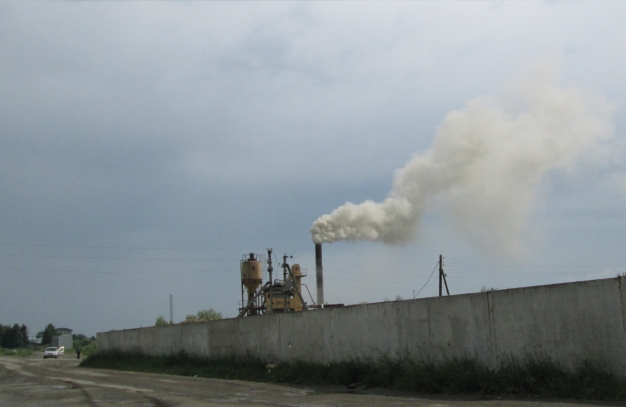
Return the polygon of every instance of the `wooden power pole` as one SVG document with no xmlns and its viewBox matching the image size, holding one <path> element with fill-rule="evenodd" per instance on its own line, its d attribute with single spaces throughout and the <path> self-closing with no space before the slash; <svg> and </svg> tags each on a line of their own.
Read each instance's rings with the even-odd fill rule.
<svg viewBox="0 0 626 407">
<path fill-rule="evenodd" d="M 442 283 L 445 284 L 446 291 L 448 296 L 450 295 L 446 279 L 446 274 L 444 273 L 443 266 L 443 257 L 441 254 L 439 257 L 439 295 L 441 298 L 442 294 Z"/>
</svg>

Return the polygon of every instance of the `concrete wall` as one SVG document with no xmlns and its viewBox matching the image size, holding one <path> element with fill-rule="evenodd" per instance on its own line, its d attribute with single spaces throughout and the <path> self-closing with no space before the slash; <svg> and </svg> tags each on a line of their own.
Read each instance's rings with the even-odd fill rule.
<svg viewBox="0 0 626 407">
<path fill-rule="evenodd" d="M 413 300 L 367 304 L 297 313 L 272 315 L 98 333 L 98 351 L 114 349 L 129 351 L 137 349 L 149 354 L 167 354 L 183 350 L 192 355 L 205 356 L 255 355 L 271 362 L 300 360 L 326 362 L 382 356 L 423 358 L 438 361 L 453 357 L 472 356 L 492 366 L 503 355 L 547 354 L 567 367 L 573 367 L 585 360 L 596 361 L 626 377 L 626 310 L 623 305 L 626 298 L 626 279 L 615 278 L 590 281 Z"/>
</svg>

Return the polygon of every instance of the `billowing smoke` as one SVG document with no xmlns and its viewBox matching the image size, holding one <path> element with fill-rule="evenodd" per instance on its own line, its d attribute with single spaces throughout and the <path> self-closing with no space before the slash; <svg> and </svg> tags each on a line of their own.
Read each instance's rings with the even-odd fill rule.
<svg viewBox="0 0 626 407">
<path fill-rule="evenodd" d="M 366 201 L 358 205 L 349 202 L 316 219 L 311 230 L 313 241 L 319 243 L 346 240 L 366 240 L 390 243 L 406 242 L 415 234 L 418 223 L 424 211 L 435 204 L 447 214 L 453 225 L 467 237 L 470 242 L 481 248 L 509 252 L 519 252 L 519 235 L 523 228 L 525 219 L 533 204 L 539 181 L 551 169 L 565 167 L 600 140 L 611 135 L 610 105 L 602 99 L 574 87 L 566 88 L 553 85 L 552 75 L 539 74 L 500 100 L 494 97 L 480 97 L 469 101 L 463 109 L 450 112 L 439 127 L 430 149 L 422 153 L 416 153 L 404 168 L 397 170 L 392 190 L 383 202 Z"/>
</svg>

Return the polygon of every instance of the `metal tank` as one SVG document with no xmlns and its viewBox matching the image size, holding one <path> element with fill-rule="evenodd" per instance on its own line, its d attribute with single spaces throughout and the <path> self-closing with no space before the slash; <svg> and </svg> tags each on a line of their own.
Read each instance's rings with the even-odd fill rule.
<svg viewBox="0 0 626 407">
<path fill-rule="evenodd" d="M 242 304 L 244 301 L 244 286 L 247 293 L 247 302 L 241 306 L 244 307 L 248 304 L 254 301 L 257 289 L 262 283 L 263 270 L 261 261 L 260 260 L 260 256 L 258 256 L 253 253 L 249 253 L 248 258 L 244 255 L 240 263 L 242 290 Z M 249 310 L 249 315 L 255 315 L 259 308 L 253 305 Z"/>
<path fill-rule="evenodd" d="M 281 266 L 283 270 L 283 279 L 273 280 L 272 253 L 272 249 L 268 249 L 267 261 L 262 255 L 251 253 L 243 255 L 240 263 L 241 277 L 241 292 L 242 298 L 238 318 L 245 316 L 264 314 L 296 312 L 308 310 L 307 304 L 302 297 L 302 287 L 306 287 L 302 282 L 302 278 L 306 276 L 306 271 L 302 269 L 299 264 L 289 265 L 287 259 L 293 257 L 284 255 Z M 269 280 L 263 286 L 263 270 L 261 266 L 267 262 Z"/>
</svg>

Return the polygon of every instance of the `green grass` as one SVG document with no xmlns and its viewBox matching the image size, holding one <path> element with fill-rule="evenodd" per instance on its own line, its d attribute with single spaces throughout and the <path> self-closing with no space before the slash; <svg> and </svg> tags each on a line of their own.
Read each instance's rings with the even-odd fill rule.
<svg viewBox="0 0 626 407">
<path fill-rule="evenodd" d="M 253 357 L 212 359 L 192 357 L 184 353 L 167 356 L 149 356 L 136 352 L 109 351 L 93 354 L 81 362 L 82 367 L 102 368 L 179 375 L 278 383 L 310 385 L 334 385 L 376 387 L 421 393 L 446 394 L 513 395 L 519 397 L 547 397 L 595 400 L 626 400 L 626 382 L 593 363 L 585 362 L 572 372 L 566 370 L 546 356 L 538 357 L 528 356 L 522 359 L 506 358 L 501 360 L 497 369 L 490 369 L 473 358 L 452 359 L 438 364 L 425 361 L 416 361 L 409 358 L 396 359 L 385 357 L 367 360 L 355 360 L 325 364 L 305 362 L 282 363 L 271 369 L 266 368 L 267 362 Z"/>
<path fill-rule="evenodd" d="M 30 348 L 24 348 L 8 349 L 0 347 L 0 356 L 7 356 L 24 357 L 31 356 L 35 351 L 34 349 Z"/>
<path fill-rule="evenodd" d="M 90 341 L 92 342 L 88 345 L 83 347 L 81 347 L 81 356 L 87 357 L 95 353 L 96 349 L 96 342 L 94 341 Z"/>
</svg>

